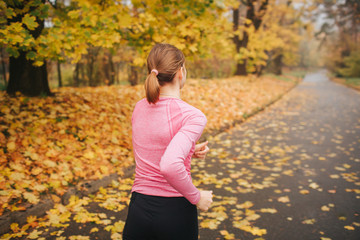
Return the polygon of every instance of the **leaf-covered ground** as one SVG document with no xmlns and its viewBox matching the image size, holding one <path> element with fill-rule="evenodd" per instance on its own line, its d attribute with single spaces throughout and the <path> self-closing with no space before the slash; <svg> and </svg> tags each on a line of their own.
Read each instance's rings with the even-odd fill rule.
<svg viewBox="0 0 360 240">
<path fill-rule="evenodd" d="M 201 188 L 214 190 L 214 204 L 208 212 L 200 213 L 200 239 L 212 240 L 233 239 L 284 239 L 301 240 L 306 239 L 335 240 L 340 239 L 357 240 L 360 235 L 360 110 L 360 94 L 355 91 L 330 82 L 321 73 L 308 76 L 299 86 L 270 108 L 226 132 L 209 137 L 210 153 L 205 160 L 194 160 L 192 170 L 193 182 Z M 111 186 L 101 189 L 95 194 L 81 198 L 73 197 L 67 206 L 58 204 L 41 219 L 29 217 L 28 224 L 24 226 L 12 225 L 12 232 L 1 237 L 7 239 L 26 237 L 32 239 L 121 239 L 121 233 L 124 225 L 133 177 L 113 181 Z"/>
<path fill-rule="evenodd" d="M 0 95 L 0 216 L 13 211 L 22 211 L 33 204 L 37 204 L 43 196 L 50 195 L 55 202 L 59 202 L 61 197 L 68 187 L 77 185 L 84 180 L 88 181 L 98 179 L 115 172 L 122 174 L 123 169 L 133 163 L 131 144 L 131 127 L 130 123 L 131 115 L 135 103 L 144 96 L 143 86 L 110 86 L 112 87 L 80 88 L 66 88 L 56 89 L 56 97 L 40 98 L 31 98 L 20 96 L 10 98 L 3 91 Z M 252 77 L 217 80 L 189 80 L 182 93 L 182 98 L 186 101 L 202 110 L 208 118 L 208 124 L 205 131 L 210 132 L 232 123 L 235 120 L 240 120 L 259 108 L 275 99 L 285 92 L 294 85 L 296 81 L 285 81 L 269 77 L 256 78 Z"/>
</svg>

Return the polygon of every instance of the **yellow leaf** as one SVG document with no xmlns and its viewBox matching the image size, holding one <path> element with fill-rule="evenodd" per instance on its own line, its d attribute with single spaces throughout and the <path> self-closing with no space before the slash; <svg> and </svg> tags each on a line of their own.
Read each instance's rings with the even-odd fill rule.
<svg viewBox="0 0 360 240">
<path fill-rule="evenodd" d="M 30 30 L 34 30 L 38 25 L 37 21 L 36 23 L 36 18 L 34 16 L 30 16 L 30 14 L 26 14 L 23 18 L 22 21 L 27 27 Z"/>
<path fill-rule="evenodd" d="M 109 174 L 109 170 L 107 166 L 101 166 L 100 169 L 102 173 L 106 175 Z"/>
<path fill-rule="evenodd" d="M 216 219 L 203 219 L 205 220 L 201 221 L 200 225 L 202 228 L 206 228 L 214 230 L 217 229 L 218 226 L 221 222 Z"/>
<path fill-rule="evenodd" d="M 90 151 L 89 151 L 85 153 L 84 156 L 85 158 L 90 159 L 90 160 L 95 158 L 95 156 L 94 152 Z"/>
<path fill-rule="evenodd" d="M 39 198 L 32 193 L 28 192 L 24 192 L 26 193 L 23 193 L 24 198 L 29 202 L 33 204 L 35 204 L 39 202 Z"/>
<path fill-rule="evenodd" d="M 349 169 L 350 167 L 351 169 L 351 165 L 347 164 L 343 164 L 344 167 Z"/>
<path fill-rule="evenodd" d="M 317 221 L 314 219 L 307 219 L 301 222 L 304 224 L 313 224 Z"/>
<path fill-rule="evenodd" d="M 51 194 L 51 196 L 52 200 L 56 203 L 60 203 L 61 202 L 61 198 L 54 194 Z"/>
<path fill-rule="evenodd" d="M 238 208 L 242 208 L 240 209 L 246 208 L 250 208 L 254 205 L 251 201 L 247 201 L 242 204 L 239 204 L 235 206 Z"/>
<path fill-rule="evenodd" d="M 47 188 L 45 185 L 41 184 L 37 184 L 32 188 L 37 191 L 42 192 L 48 189 Z"/>
<path fill-rule="evenodd" d="M 321 207 L 321 210 L 324 211 L 328 211 L 331 209 L 329 207 L 324 205 L 324 206 Z"/>
<path fill-rule="evenodd" d="M 307 190 L 300 190 L 300 193 L 306 195 L 304 194 L 309 194 L 309 191 Z"/>
<path fill-rule="evenodd" d="M 279 197 L 278 200 L 280 202 L 286 203 L 290 201 L 288 196 L 282 196 L 284 197 Z"/>
<path fill-rule="evenodd" d="M 114 240 L 122 240 L 122 235 L 118 233 L 112 233 L 111 235 L 111 239 Z"/>
<path fill-rule="evenodd" d="M 24 173 L 14 172 L 10 175 L 10 179 L 15 181 L 19 181 L 24 179 L 25 178 L 25 174 Z"/>
<path fill-rule="evenodd" d="M 277 210 L 273 208 L 263 208 L 259 210 L 264 213 L 273 213 L 271 214 L 277 213 Z"/>
<path fill-rule="evenodd" d="M 356 229 L 352 226 L 344 226 L 345 229 L 353 231 L 351 230 L 355 230 Z"/>
<path fill-rule="evenodd" d="M 11 152 L 15 150 L 16 150 L 16 146 L 15 142 L 9 142 L 7 145 L 7 150 Z"/>
<path fill-rule="evenodd" d="M 35 175 L 40 175 L 38 174 L 42 173 L 43 169 L 39 167 L 35 168 L 34 167 L 31 171 L 31 174 L 37 176 Z"/>
<path fill-rule="evenodd" d="M 145 59 L 144 61 L 143 57 L 138 57 L 136 58 L 135 58 L 133 62 L 135 64 L 133 65 L 139 66 L 143 66 L 145 63 Z"/>
<path fill-rule="evenodd" d="M 340 215 L 339 220 L 346 221 L 347 218 L 345 216 L 341 216 Z"/>
<path fill-rule="evenodd" d="M 249 232 L 254 235 L 261 236 L 267 233 L 267 230 L 265 229 L 261 229 L 257 227 L 253 227 L 249 225 L 244 226 L 240 227 L 240 229 L 245 231 Z"/>
<path fill-rule="evenodd" d="M 319 185 L 315 183 L 312 183 L 308 186 L 310 187 L 314 189 L 320 188 L 319 187 Z"/>
<path fill-rule="evenodd" d="M 42 232 L 44 231 L 38 231 L 36 228 L 35 230 L 31 232 L 28 236 L 29 239 L 38 239 L 40 234 L 44 233 Z"/>
<path fill-rule="evenodd" d="M 12 223 L 10 226 L 11 230 L 14 232 L 18 232 L 20 230 L 19 225 L 18 223 Z"/>
<path fill-rule="evenodd" d="M 38 217 L 31 215 L 27 217 L 27 223 L 32 223 L 36 221 L 38 219 L 36 218 Z"/>
<path fill-rule="evenodd" d="M 235 238 L 234 234 L 230 234 L 227 230 L 222 230 L 221 229 L 220 234 L 224 236 L 224 239 L 229 240 L 235 239 Z"/>
<path fill-rule="evenodd" d="M 75 235 L 71 236 L 68 238 L 71 240 L 88 240 L 91 238 L 89 236 Z"/>
<path fill-rule="evenodd" d="M 52 168 L 56 167 L 57 166 L 55 162 L 50 160 L 46 160 L 43 162 L 45 166 Z"/>
</svg>

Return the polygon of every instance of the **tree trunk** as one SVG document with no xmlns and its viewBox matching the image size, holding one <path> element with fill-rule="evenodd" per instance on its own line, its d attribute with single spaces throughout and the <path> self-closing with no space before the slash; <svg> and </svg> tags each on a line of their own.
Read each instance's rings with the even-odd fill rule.
<svg viewBox="0 0 360 240">
<path fill-rule="evenodd" d="M 132 87 L 133 86 L 134 86 L 138 84 L 138 72 L 136 67 L 134 66 L 130 66 L 130 72 L 129 81 Z"/>
<path fill-rule="evenodd" d="M 281 75 L 282 73 L 282 60 L 283 56 L 284 55 L 280 54 L 274 59 L 273 72 L 273 73 L 277 75 Z"/>
<path fill-rule="evenodd" d="M 119 84 L 120 80 L 119 82 L 119 73 L 120 63 L 115 63 L 115 69 L 114 67 L 115 73 L 115 79 L 114 77 L 115 84 Z"/>
<path fill-rule="evenodd" d="M 20 52 L 20 56 L 18 58 L 10 57 L 10 66 L 9 70 L 10 74 L 9 83 L 7 89 L 7 93 L 12 95 L 19 91 L 25 95 L 30 96 L 37 96 L 44 95 L 49 96 L 53 95 L 50 91 L 48 83 L 46 62 L 40 67 L 33 66 L 33 61 L 26 60 L 26 52 Z"/>
<path fill-rule="evenodd" d="M 245 27 L 250 27 L 251 24 L 253 24 L 255 28 L 255 30 L 258 30 L 261 25 L 262 20 L 267 8 L 268 2 L 268 0 L 263 0 L 257 12 L 255 14 L 255 8 L 254 4 L 256 4 L 258 0 L 248 0 L 246 4 L 247 8 L 246 15 L 246 19 L 251 21 L 245 21 Z M 242 37 L 241 41 L 237 35 L 234 37 L 234 41 L 236 48 L 237 55 L 238 53 L 239 55 L 241 47 L 242 48 L 247 48 L 249 37 L 247 31 L 243 31 L 243 39 Z M 246 76 L 247 74 L 246 68 L 247 64 L 247 59 L 245 58 L 241 60 L 243 61 L 237 63 L 235 75 L 242 75 Z M 234 9 L 233 12 L 233 27 L 234 31 L 238 31 L 239 21 L 239 9 Z"/>
<path fill-rule="evenodd" d="M 19 91 L 25 95 L 31 96 L 48 95 L 46 96 L 53 95 L 50 90 L 48 83 L 48 77 L 47 73 L 46 60 L 41 67 L 34 66 L 32 60 L 26 60 L 26 53 L 28 52 L 19 51 L 20 54 L 18 58 L 10 57 L 9 65 L 9 75 L 10 73 L 9 82 L 7 88 L 7 94 L 14 94 Z M 37 28 L 29 32 L 35 39 L 40 36 L 41 32 L 44 27 L 44 20 L 37 18 L 36 20 L 38 24 Z M 13 22 L 21 22 L 24 15 L 18 14 L 17 16 L 12 18 L 7 20 L 9 25 Z M 7 3 L 10 7 L 19 9 L 23 9 L 25 6 L 17 4 L 12 4 L 7 1 Z M 30 7 L 29 12 L 36 10 L 36 7 Z M 45 0 L 41 0 L 42 4 L 45 4 Z"/>
<path fill-rule="evenodd" d="M 89 53 L 88 57 L 89 57 L 87 73 L 88 79 L 89 83 L 88 81 L 89 86 L 95 86 L 94 83 L 93 77 L 94 61 L 93 57 L 91 53 Z"/>
<path fill-rule="evenodd" d="M 236 67 L 235 75 L 246 75 L 246 59 L 243 59 L 243 62 L 237 62 Z M 238 54 L 240 53 L 240 49 L 242 46 L 243 41 L 247 34 L 248 33 L 244 32 L 244 35 L 242 40 L 240 40 L 238 35 L 235 35 L 233 39 L 234 45 L 235 43 L 236 53 Z M 233 28 L 234 32 L 238 30 L 239 24 L 239 8 L 235 9 L 233 9 Z"/>
<path fill-rule="evenodd" d="M 77 87 L 79 87 L 79 67 L 80 63 L 76 63 L 74 72 L 73 73 L 74 85 Z"/>
<path fill-rule="evenodd" d="M 63 86 L 62 81 L 61 70 L 61 66 L 59 61 L 57 61 L 57 65 L 58 79 L 58 86 L 61 87 Z"/>
<path fill-rule="evenodd" d="M 93 87 L 98 85 L 98 81 L 97 76 L 95 64 L 100 50 L 101 48 L 99 47 L 97 48 L 90 48 L 88 52 L 89 52 L 87 58 L 88 56 L 88 60 L 87 73 L 89 82 L 89 86 L 93 86 Z"/>
<path fill-rule="evenodd" d="M 5 58 L 3 50 L 5 49 L 3 48 L 1 48 L 1 60 L 2 68 L 4 83 L 5 88 L 7 84 L 6 69 Z"/>
<path fill-rule="evenodd" d="M 82 82 L 84 84 L 86 81 L 85 77 L 86 79 L 85 68 L 85 64 L 83 63 L 81 63 L 79 64 L 81 76 L 79 83 L 79 87 L 80 86 Z"/>
<path fill-rule="evenodd" d="M 109 56 L 108 60 L 109 58 L 110 72 L 110 77 L 109 81 L 110 79 L 109 85 L 113 85 L 115 82 L 115 68 L 114 63 L 112 58 L 112 54 L 110 53 L 109 52 Z"/>
</svg>

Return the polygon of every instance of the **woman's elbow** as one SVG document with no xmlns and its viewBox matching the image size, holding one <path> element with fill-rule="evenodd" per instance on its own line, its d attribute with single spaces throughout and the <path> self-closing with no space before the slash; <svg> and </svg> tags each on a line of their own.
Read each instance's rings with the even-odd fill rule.
<svg viewBox="0 0 360 240">
<path fill-rule="evenodd" d="M 167 176 L 171 176 L 173 173 L 173 171 L 170 165 L 162 162 L 161 160 L 160 165 L 160 173 L 166 178 Z"/>
</svg>

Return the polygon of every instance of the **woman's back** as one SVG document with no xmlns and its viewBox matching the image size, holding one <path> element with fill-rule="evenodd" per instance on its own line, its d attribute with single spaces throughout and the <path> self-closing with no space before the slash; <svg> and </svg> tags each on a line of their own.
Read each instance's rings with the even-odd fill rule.
<svg viewBox="0 0 360 240">
<path fill-rule="evenodd" d="M 191 161 L 191 157 L 194 151 L 196 141 L 200 138 L 202 132 L 206 124 L 206 118 L 202 112 L 194 107 L 177 98 L 160 97 L 159 101 L 155 104 L 150 104 L 144 99 L 137 103 L 132 116 L 133 140 L 133 146 L 136 165 L 136 173 L 134 185 L 132 190 L 140 193 L 158 196 L 170 197 L 185 196 L 192 202 L 197 202 L 199 197 L 199 191 L 195 188 L 191 182 L 191 178 L 184 176 L 186 175 L 190 176 Z"/>
</svg>

